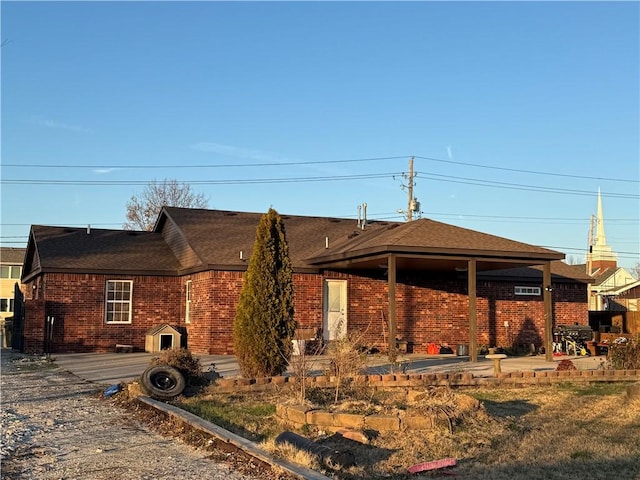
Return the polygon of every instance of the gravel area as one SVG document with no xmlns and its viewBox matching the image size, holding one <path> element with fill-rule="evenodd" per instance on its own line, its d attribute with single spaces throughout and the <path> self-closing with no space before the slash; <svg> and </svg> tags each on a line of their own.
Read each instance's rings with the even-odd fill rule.
<svg viewBox="0 0 640 480">
<path fill-rule="evenodd" d="M 104 387 L 95 385 L 50 364 L 42 357 L 32 357 L 3 349 L 1 357 L 1 413 L 0 432 L 1 480 L 17 479 L 60 480 L 83 479 L 153 480 L 199 479 L 250 480 L 265 479 L 257 466 L 255 475 L 239 473 L 233 466 L 220 460 L 220 454 L 213 455 L 206 449 L 198 449 L 184 443 L 178 438 L 162 436 L 134 415 L 103 396 Z"/>
</svg>

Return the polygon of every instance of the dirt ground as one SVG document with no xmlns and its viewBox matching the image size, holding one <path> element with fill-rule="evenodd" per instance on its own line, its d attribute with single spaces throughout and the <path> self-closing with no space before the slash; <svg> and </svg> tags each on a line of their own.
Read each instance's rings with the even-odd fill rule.
<svg viewBox="0 0 640 480">
<path fill-rule="evenodd" d="M 3 348 L 1 356 L 1 401 L 0 434 L 1 480 L 19 479 L 56 480 L 64 479 L 173 480 L 219 479 L 230 480 L 262 480 L 275 477 L 263 465 L 249 461 L 233 452 L 212 451 L 207 444 L 195 449 L 175 437 L 163 436 L 135 413 L 120 408 L 110 399 L 104 399 L 104 389 L 51 365 L 42 358 L 32 358 Z M 153 417 L 145 419 L 153 424 Z"/>
<path fill-rule="evenodd" d="M 264 465 L 235 451 L 226 450 L 209 438 L 188 430 L 155 412 L 115 398 L 103 399 L 104 388 L 81 379 L 39 358 L 29 357 L 2 349 L 2 389 L 0 427 L 1 479 L 68 479 L 197 479 L 262 480 L 282 477 Z M 505 480 L 587 478 L 598 480 L 613 478 L 640 480 L 640 406 L 637 402 L 629 403 L 619 387 L 613 394 L 593 386 L 586 392 L 583 387 L 561 385 L 532 389 L 491 389 L 474 392 L 481 399 L 488 416 L 456 428 L 454 433 L 435 431 L 420 440 L 415 432 L 411 437 L 401 432 L 393 438 L 383 435 L 357 455 L 357 467 L 338 476 L 345 479 L 391 478 L 390 472 L 406 471 L 406 466 L 422 460 L 453 457 L 460 461 L 451 474 L 467 479 Z M 410 478 L 443 478 L 441 472 L 415 475 Z M 366 468 L 365 457 L 371 457 L 372 468 Z"/>
</svg>

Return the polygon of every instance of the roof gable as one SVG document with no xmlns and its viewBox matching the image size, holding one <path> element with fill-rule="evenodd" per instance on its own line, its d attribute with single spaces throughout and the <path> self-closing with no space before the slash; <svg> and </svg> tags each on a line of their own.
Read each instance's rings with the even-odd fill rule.
<svg viewBox="0 0 640 480">
<path fill-rule="evenodd" d="M 594 285 L 601 289 L 607 289 L 616 288 L 634 282 L 636 279 L 625 269 L 621 267 L 616 268 L 608 268 L 596 274 Z"/>
<path fill-rule="evenodd" d="M 168 324 L 160 324 L 149 328 L 145 333 L 146 336 L 150 336 L 156 335 L 160 333 L 169 333 L 176 334 L 180 335 L 180 332 L 170 325 Z"/>
<path fill-rule="evenodd" d="M 243 268 L 250 257 L 254 246 L 256 230 L 263 213 L 254 213 L 169 207 L 165 207 L 164 211 L 188 241 L 190 247 L 198 258 L 209 267 L 224 266 L 234 266 Z M 359 230 L 355 220 L 324 217 L 313 217 L 282 215 L 292 264 L 297 269 L 311 267 L 305 260 L 323 251 L 328 243 L 330 246 L 362 233 L 365 236 L 376 230 L 387 226 L 389 222 L 371 222 L 367 230 Z M 159 228 L 163 230 L 167 227 L 165 222 L 159 224 Z"/>
<path fill-rule="evenodd" d="M 40 226 L 32 226 L 25 262 L 28 269 L 24 274 L 25 280 L 42 271 L 101 273 L 126 273 L 167 274 L 175 273 L 180 266 L 160 234 L 149 232 Z"/>
<path fill-rule="evenodd" d="M 190 244 L 188 238 L 185 233 L 175 221 L 172 216 L 171 211 L 168 207 L 164 207 L 161 212 L 153 230 L 161 233 L 165 241 L 184 269 L 186 268 L 203 265 L 203 261 L 194 250 Z"/>
</svg>

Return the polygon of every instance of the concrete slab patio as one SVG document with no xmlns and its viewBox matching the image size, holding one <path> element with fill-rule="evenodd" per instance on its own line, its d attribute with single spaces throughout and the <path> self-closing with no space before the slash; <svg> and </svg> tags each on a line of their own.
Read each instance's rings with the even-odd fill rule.
<svg viewBox="0 0 640 480">
<path fill-rule="evenodd" d="M 139 377 L 149 365 L 155 354 L 145 353 L 76 353 L 72 354 L 52 354 L 52 360 L 62 368 L 86 380 L 99 384 L 107 385 L 131 381 Z M 468 372 L 476 376 L 493 376 L 493 361 L 482 356 L 477 363 L 470 362 L 467 356 L 409 354 L 398 357 L 405 373 L 453 373 Z M 557 357 L 551 362 L 546 361 L 544 356 L 508 357 L 501 361 L 502 372 L 531 371 L 555 371 L 558 362 L 569 357 L 580 370 L 594 370 L 599 368 L 607 357 L 583 357 L 567 356 Z M 215 371 L 225 378 L 240 377 L 240 371 L 235 357 L 222 355 L 204 355 L 198 356 L 205 371 L 214 365 Z M 392 370 L 387 358 L 382 355 L 371 355 L 368 361 L 367 374 L 381 374 L 388 373 Z M 312 374 L 320 374 L 330 362 L 326 356 L 308 357 Z"/>
</svg>

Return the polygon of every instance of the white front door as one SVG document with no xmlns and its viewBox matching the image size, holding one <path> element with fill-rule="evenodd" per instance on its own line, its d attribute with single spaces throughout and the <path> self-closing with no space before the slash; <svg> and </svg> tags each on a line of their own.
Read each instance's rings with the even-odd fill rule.
<svg viewBox="0 0 640 480">
<path fill-rule="evenodd" d="M 324 307 L 323 339 L 328 341 L 341 339 L 346 336 L 347 328 L 347 280 L 327 280 L 325 282 Z"/>
</svg>

